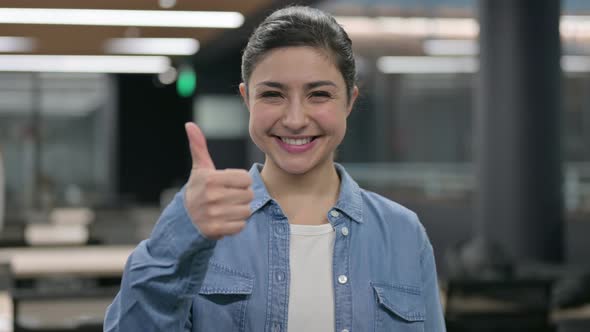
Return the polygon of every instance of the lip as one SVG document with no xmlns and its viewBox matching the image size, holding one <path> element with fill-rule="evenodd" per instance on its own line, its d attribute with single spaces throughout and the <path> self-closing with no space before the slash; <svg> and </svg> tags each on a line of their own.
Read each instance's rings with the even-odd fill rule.
<svg viewBox="0 0 590 332">
<path fill-rule="evenodd" d="M 291 145 L 286 143 L 282 141 L 280 137 L 276 136 L 275 137 L 274 136 L 275 140 L 276 140 L 278 145 L 284 150 L 289 153 L 302 153 L 307 151 L 313 148 L 318 138 L 318 137 L 314 136 L 314 137 L 309 143 L 302 145 Z M 284 136 L 284 137 L 297 139 L 295 138 L 304 138 L 302 137 L 290 137 Z M 305 136 L 308 137 L 310 136 Z"/>
</svg>

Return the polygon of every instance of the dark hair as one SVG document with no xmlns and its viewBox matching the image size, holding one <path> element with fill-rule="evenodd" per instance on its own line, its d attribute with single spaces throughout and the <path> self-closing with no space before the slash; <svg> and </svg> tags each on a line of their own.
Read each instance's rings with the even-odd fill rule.
<svg viewBox="0 0 590 332">
<path fill-rule="evenodd" d="M 251 36 L 243 52 L 242 59 L 242 79 L 246 86 L 255 67 L 266 53 L 277 48 L 293 46 L 307 46 L 319 48 L 326 50 L 334 61 L 342 75 L 346 85 L 348 101 L 350 99 L 356 80 L 356 72 L 351 41 L 347 34 L 332 16 L 318 9 L 301 6 L 292 6 L 275 11 L 258 26 Z"/>
</svg>

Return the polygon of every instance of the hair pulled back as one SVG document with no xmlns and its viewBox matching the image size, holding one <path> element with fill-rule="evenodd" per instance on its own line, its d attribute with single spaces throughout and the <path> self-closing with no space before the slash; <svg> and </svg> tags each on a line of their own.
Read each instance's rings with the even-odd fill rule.
<svg viewBox="0 0 590 332">
<path fill-rule="evenodd" d="M 249 39 L 248 43 L 243 52 L 241 69 L 243 82 L 248 86 L 249 79 L 256 66 L 269 51 L 282 47 L 303 46 L 318 48 L 327 52 L 342 75 L 346 85 L 348 101 L 350 100 L 356 81 L 356 72 L 351 40 L 343 29 L 332 16 L 318 9 L 302 6 L 292 6 L 275 11 L 262 22 L 255 30 Z"/>
</svg>

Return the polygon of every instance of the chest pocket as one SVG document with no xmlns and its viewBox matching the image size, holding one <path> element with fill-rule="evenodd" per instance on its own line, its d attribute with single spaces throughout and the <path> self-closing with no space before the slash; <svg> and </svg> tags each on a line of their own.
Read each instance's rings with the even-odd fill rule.
<svg viewBox="0 0 590 332">
<path fill-rule="evenodd" d="M 247 304 L 253 290 L 254 278 L 248 275 L 214 263 L 210 263 L 205 278 L 193 305 L 193 331 L 245 331 Z"/>
<path fill-rule="evenodd" d="M 424 332 L 425 306 L 420 289 L 416 287 L 403 286 L 383 284 L 371 284 L 375 295 L 376 302 L 375 315 L 375 332 L 386 331 L 409 332 Z"/>
</svg>

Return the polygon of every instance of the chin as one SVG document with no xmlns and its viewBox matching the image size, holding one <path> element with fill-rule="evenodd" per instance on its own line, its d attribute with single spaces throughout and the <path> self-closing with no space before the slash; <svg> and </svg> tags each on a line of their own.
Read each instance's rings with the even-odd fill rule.
<svg viewBox="0 0 590 332">
<path fill-rule="evenodd" d="M 295 175 L 303 175 L 317 169 L 322 168 L 333 159 L 328 158 L 326 159 L 317 159 L 312 156 L 311 158 L 303 158 L 293 159 L 273 160 L 276 161 L 275 165 L 284 172 L 288 174 Z"/>
<path fill-rule="evenodd" d="M 308 163 L 302 164 L 304 163 L 298 164 L 300 163 L 279 163 L 278 165 L 280 169 L 289 174 L 296 175 L 302 175 L 308 172 L 312 169 L 313 169 L 315 165 L 311 164 L 307 162 Z"/>
</svg>

